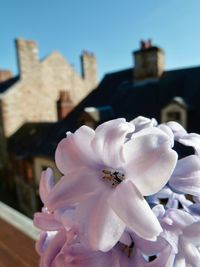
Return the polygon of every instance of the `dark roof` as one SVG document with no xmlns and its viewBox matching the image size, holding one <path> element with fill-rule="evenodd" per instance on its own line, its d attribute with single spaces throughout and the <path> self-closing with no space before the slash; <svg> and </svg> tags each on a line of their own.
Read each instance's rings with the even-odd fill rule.
<svg viewBox="0 0 200 267">
<path fill-rule="evenodd" d="M 49 156 L 51 157 L 54 155 L 55 149 L 59 141 L 66 136 L 66 131 L 75 131 L 80 125 L 78 119 L 82 113 L 85 107 L 94 107 L 111 106 L 115 118 L 120 117 L 125 117 L 128 121 L 140 115 L 152 118 L 156 118 L 160 122 L 160 110 L 176 97 L 181 97 L 192 115 L 192 119 L 188 131 L 200 132 L 200 124 L 195 123 L 200 120 L 200 67 L 191 68 L 169 71 L 164 72 L 162 76 L 159 80 L 155 81 L 134 84 L 133 77 L 133 69 L 129 69 L 105 75 L 98 87 L 94 90 L 77 106 L 72 111 L 67 117 L 57 123 L 53 123 L 50 125 L 34 124 L 34 126 L 37 130 L 37 136 L 32 136 L 24 137 L 28 131 L 32 124 L 27 124 L 12 137 L 9 142 L 9 148 L 16 153 L 23 155 L 30 154 Z M 26 145 L 20 146 L 24 141 L 23 137 L 27 141 Z M 17 144 L 19 140 L 20 145 Z M 23 136 L 21 133 L 23 130 Z"/>
<path fill-rule="evenodd" d="M 8 89 L 15 83 L 19 80 L 19 76 L 20 75 L 16 76 L 5 81 L 0 83 L 0 94 L 3 93 Z"/>
<path fill-rule="evenodd" d="M 25 158 L 30 157 L 36 155 L 40 155 L 40 150 L 43 144 L 43 140 L 47 139 L 51 128 L 53 127 L 54 123 L 25 123 L 20 129 L 9 138 L 8 143 L 8 149 L 13 152 L 14 152 L 17 157 L 20 158 Z"/>
</svg>

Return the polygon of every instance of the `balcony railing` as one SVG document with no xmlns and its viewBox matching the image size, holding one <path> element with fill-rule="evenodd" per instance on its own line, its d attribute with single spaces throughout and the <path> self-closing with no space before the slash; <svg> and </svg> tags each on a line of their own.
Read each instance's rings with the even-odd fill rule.
<svg viewBox="0 0 200 267">
<path fill-rule="evenodd" d="M 39 257 L 35 250 L 35 241 L 38 237 L 39 233 L 37 229 L 33 225 L 32 220 L 10 207 L 1 202 L 0 203 L 0 263 L 0 267 L 11 267 L 15 266 L 26 267 L 39 267 Z"/>
<path fill-rule="evenodd" d="M 22 232 L 28 236 L 35 240 L 38 239 L 39 235 L 39 231 L 34 227 L 33 222 L 33 221 L 24 215 L 12 208 L 2 202 L 0 202 L 0 218 L 2 219 Z"/>
</svg>

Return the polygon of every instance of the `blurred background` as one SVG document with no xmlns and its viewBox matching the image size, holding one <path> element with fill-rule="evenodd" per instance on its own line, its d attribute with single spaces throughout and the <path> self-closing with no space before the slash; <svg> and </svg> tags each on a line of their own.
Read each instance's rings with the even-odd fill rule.
<svg viewBox="0 0 200 267">
<path fill-rule="evenodd" d="M 0 22 L 2 29 L 0 33 L 0 213 L 1 232 L 0 260 L 11 259 L 4 266 L 37 266 L 37 258 L 36 254 L 25 259 L 16 242 L 11 258 L 7 254 L 11 247 L 13 234 L 19 229 L 19 240 L 23 240 L 25 248 L 30 241 L 30 251 L 33 251 L 33 239 L 37 238 L 38 234 L 32 223 L 33 214 L 42 208 L 38 190 L 41 172 L 49 166 L 53 169 L 56 181 L 61 175 L 55 166 L 54 157 L 57 144 L 65 136 L 67 131 L 74 131 L 84 123 L 95 129 L 99 124 L 108 120 L 121 117 L 131 120 L 138 116 L 154 118 L 160 123 L 172 120 L 179 122 L 190 132 L 200 133 L 200 29 L 200 2 L 196 0 L 191 2 L 179 0 L 167 1 L 150 0 L 100 1 L 95 0 L 75 1 L 68 0 L 50 1 L 0 0 L 1 11 Z M 18 256 L 11 260 L 16 252 Z M 9 249 L 5 250 L 5 243 Z"/>
</svg>

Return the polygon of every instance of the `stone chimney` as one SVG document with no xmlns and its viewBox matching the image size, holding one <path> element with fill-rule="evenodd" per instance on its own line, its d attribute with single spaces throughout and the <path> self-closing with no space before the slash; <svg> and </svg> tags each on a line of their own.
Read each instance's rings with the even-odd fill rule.
<svg viewBox="0 0 200 267">
<path fill-rule="evenodd" d="M 15 44 L 16 42 L 16 46 L 18 61 L 18 66 L 19 70 L 20 78 L 24 78 L 29 74 L 37 67 L 39 62 L 38 57 L 38 50 L 37 43 L 33 41 L 20 39 L 16 39 Z"/>
<path fill-rule="evenodd" d="M 88 84 L 89 89 L 94 89 L 97 85 L 97 66 L 96 59 L 93 53 L 88 53 L 87 51 L 83 51 L 81 57 L 81 62 L 82 76 L 83 78 Z"/>
<path fill-rule="evenodd" d="M 140 49 L 136 51 L 133 53 L 134 57 L 134 81 L 137 82 L 139 81 L 154 80 L 158 79 L 162 74 L 164 70 L 164 51 L 160 48 L 152 45 L 151 40 L 145 41 L 141 41 Z"/>
<path fill-rule="evenodd" d="M 12 79 L 12 72 L 8 70 L 0 70 L 0 83 L 10 79 L 11 77 Z"/>
<path fill-rule="evenodd" d="M 60 120 L 66 117 L 68 113 L 72 110 L 73 106 L 73 105 L 72 101 L 70 97 L 70 93 L 69 92 L 65 90 L 61 90 L 60 93 L 59 98 L 57 102 L 57 108 L 58 120 Z"/>
</svg>

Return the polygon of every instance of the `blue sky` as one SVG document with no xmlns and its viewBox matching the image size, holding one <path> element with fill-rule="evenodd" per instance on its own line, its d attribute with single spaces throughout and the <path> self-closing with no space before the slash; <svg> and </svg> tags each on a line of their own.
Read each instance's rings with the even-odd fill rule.
<svg viewBox="0 0 200 267">
<path fill-rule="evenodd" d="M 132 51 L 138 49 L 140 40 L 151 38 L 154 44 L 164 48 L 166 55 L 166 69 L 172 69 L 200 65 L 200 0 L 194 0 L 190 1 L 184 0 L 169 0 L 167 1 L 155 0 L 65 0 L 0 0 L 0 23 L 1 27 L 0 36 L 0 69 L 10 69 L 17 74 L 16 52 L 14 45 L 14 38 L 19 37 L 38 41 L 41 58 L 56 50 L 61 52 L 66 59 L 79 71 L 80 69 L 79 57 L 83 49 L 90 51 L 95 53 L 98 63 L 99 79 L 106 73 L 132 66 Z"/>
</svg>

